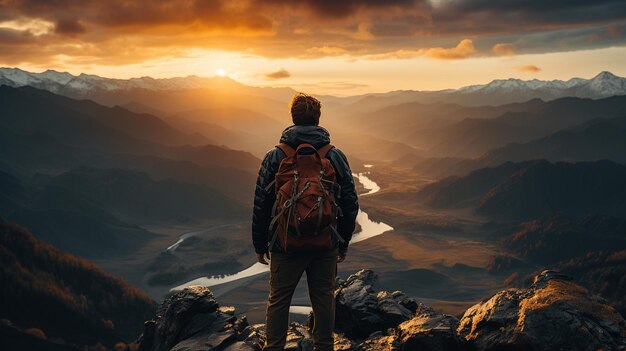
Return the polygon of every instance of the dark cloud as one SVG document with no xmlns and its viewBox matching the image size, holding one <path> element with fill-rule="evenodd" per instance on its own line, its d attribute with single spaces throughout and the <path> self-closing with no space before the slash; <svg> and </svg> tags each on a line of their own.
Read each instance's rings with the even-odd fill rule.
<svg viewBox="0 0 626 351">
<path fill-rule="evenodd" d="M 491 50 L 499 43 L 510 43 L 514 48 L 514 53 L 536 54 L 550 52 L 569 51 L 595 49 L 626 45 L 626 37 L 623 35 L 614 35 L 614 33 L 626 33 L 626 21 L 618 24 L 560 28 L 550 30 L 529 32 L 522 35 L 515 33 L 497 36 L 483 37 L 480 43 L 477 47 L 480 51 L 487 51 Z"/>
<path fill-rule="evenodd" d="M 86 31 L 85 27 L 78 21 L 75 19 L 61 19 L 56 22 L 54 29 L 55 33 L 61 34 L 72 35 L 80 34 Z"/>
<path fill-rule="evenodd" d="M 423 55 L 434 58 L 462 58 L 471 56 L 506 55 L 599 48 L 626 44 L 626 1 L 622 0 L 444 0 L 433 2 L 429 0 L 257 0 L 240 1 L 230 0 L 134 0 L 0 0 L 0 21 L 35 20 L 50 23 L 52 30 L 35 38 L 29 36 L 28 29 L 0 27 L 0 47 L 11 45 L 32 45 L 28 55 L 65 55 L 76 52 L 79 60 L 101 60 L 105 62 L 137 62 L 147 56 L 129 52 L 128 45 L 135 45 L 137 52 L 146 52 L 155 55 L 176 56 L 188 49 L 197 48 L 252 52 L 267 57 L 288 57 L 309 58 L 331 56 L 411 57 Z M 0 54 L 0 59 L 16 55 L 3 50 Z M 42 59 L 24 55 L 24 62 Z M 467 39 L 471 40 L 461 47 L 455 47 Z"/>
<path fill-rule="evenodd" d="M 300 1 L 286 0 L 266 0 L 265 2 L 272 4 L 278 4 L 290 7 L 305 7 L 311 10 L 315 15 L 336 18 L 342 18 L 354 14 L 360 10 L 386 10 L 392 7 L 411 8 L 427 3 L 423 0 L 304 0 Z"/>
<path fill-rule="evenodd" d="M 200 25 L 208 27 L 230 28 L 245 27 L 255 28 L 271 26 L 272 20 L 267 11 L 254 11 L 253 6 L 232 6 L 237 2 L 224 0 L 211 1 L 201 0 L 189 1 L 167 0 L 160 1 L 144 0 L 129 1 L 125 0 L 109 0 L 105 1 L 95 0 L 74 1 L 70 0 L 6 0 L 5 9 L 17 16 L 37 17 L 55 22 L 66 20 L 68 13 L 78 17 L 84 23 L 90 23 L 106 27 L 129 27 L 163 25 Z"/>
<path fill-rule="evenodd" d="M 623 0 L 552 0 L 548 1 L 544 0 L 509 0 L 505 1 L 483 0 L 464 0 L 462 1 L 456 1 L 446 2 L 444 7 L 445 11 L 450 11 L 468 14 L 482 12 L 509 13 L 521 13 L 548 16 L 555 13 L 561 14 L 561 18 L 568 18 L 577 17 L 585 20 L 596 17 L 603 19 L 614 17 L 623 17 L 624 13 L 606 13 L 607 10 L 625 9 Z"/>
<path fill-rule="evenodd" d="M 21 32 L 0 28 L 0 43 L 3 47 L 22 46 L 31 45 L 36 44 L 36 40 L 34 36 L 27 32 Z"/>
<path fill-rule="evenodd" d="M 443 25 L 437 27 L 438 31 L 445 32 L 451 32 L 474 31 L 487 33 L 508 32 L 523 32 L 536 29 L 553 29 L 560 26 L 589 25 L 626 19 L 626 1 L 620 0 L 550 0 L 513 0 L 501 1 L 479 0 L 448 1 L 433 13 L 434 21 Z"/>
<path fill-rule="evenodd" d="M 291 73 L 286 70 L 283 68 L 280 69 L 280 70 L 266 74 L 265 77 L 266 79 L 273 80 L 282 79 L 291 77 Z"/>
</svg>

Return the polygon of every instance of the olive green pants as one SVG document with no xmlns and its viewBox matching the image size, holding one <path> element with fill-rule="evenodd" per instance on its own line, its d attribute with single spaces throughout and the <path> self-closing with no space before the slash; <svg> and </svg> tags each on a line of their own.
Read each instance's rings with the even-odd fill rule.
<svg viewBox="0 0 626 351">
<path fill-rule="evenodd" d="M 289 316 L 289 309 L 294 291 L 303 273 L 306 272 L 309 295 L 314 315 L 314 324 L 312 332 L 314 343 L 314 350 L 327 351 L 333 351 L 333 335 L 335 316 L 335 302 L 334 293 L 337 268 L 337 250 L 324 252 L 288 254 L 282 253 L 271 253 L 270 266 L 270 288 L 269 299 L 266 312 L 266 333 L 267 339 L 263 351 L 283 350 L 286 342 Z"/>
</svg>

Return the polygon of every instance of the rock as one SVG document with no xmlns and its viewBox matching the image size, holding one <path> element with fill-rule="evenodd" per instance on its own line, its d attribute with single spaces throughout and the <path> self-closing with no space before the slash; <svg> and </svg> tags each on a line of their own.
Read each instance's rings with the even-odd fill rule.
<svg viewBox="0 0 626 351">
<path fill-rule="evenodd" d="M 206 287 L 192 286 L 168 297 L 157 310 L 155 318 L 145 323 L 145 329 L 140 341 L 139 351 L 203 351 L 228 349 L 232 351 L 239 350 L 254 350 L 259 348 L 252 340 L 246 340 L 248 335 L 243 332 L 249 327 L 246 317 L 237 318 L 234 307 L 220 307 L 214 299 L 210 290 Z"/>
<path fill-rule="evenodd" d="M 412 297 L 411 297 L 400 291 L 397 290 L 392 292 L 392 297 L 395 301 L 408 310 L 411 311 L 415 312 L 418 308 L 419 305 L 417 301 Z"/>
<path fill-rule="evenodd" d="M 494 350 L 542 351 L 555 350 L 587 351 L 606 350 L 626 351 L 626 323 L 621 315 L 600 298 L 592 295 L 568 277 L 553 271 L 545 271 L 536 277 L 529 289 L 510 289 L 501 291 L 489 299 L 468 309 L 460 321 L 455 317 L 439 313 L 401 292 L 374 291 L 372 285 L 377 277 L 372 271 L 362 270 L 340 282 L 336 291 L 337 305 L 337 330 L 334 351 L 402 351 L 423 350 L 427 351 Z M 159 308 L 156 317 L 146 322 L 139 349 L 143 351 L 163 350 L 182 351 L 260 351 L 265 341 L 265 326 L 261 324 L 249 325 L 245 317 L 238 317 L 234 307 L 219 307 L 208 287 L 190 287 L 167 298 Z M 309 327 L 293 322 L 289 326 L 285 351 L 309 351 L 314 349 Z"/>
<path fill-rule="evenodd" d="M 306 328 L 298 323 L 293 322 L 289 325 L 287 337 L 285 346 L 285 350 L 296 351 L 307 350 L 305 351 L 313 350 L 312 340 Z"/>
<path fill-rule="evenodd" d="M 221 332 L 205 333 L 201 335 L 196 336 L 183 340 L 170 349 L 172 351 L 208 351 L 212 350 L 223 349 L 234 342 L 236 337 L 234 332 L 230 331 L 225 331 Z"/>
<path fill-rule="evenodd" d="M 191 320 L 197 318 L 199 314 L 211 314 L 217 310 L 218 305 L 214 299 L 212 294 L 209 289 L 198 287 L 190 287 L 182 291 L 167 298 L 158 309 L 156 314 L 156 318 L 146 323 L 140 349 L 141 351 L 145 350 L 164 351 L 170 350 L 176 343 L 179 334 L 184 328 L 188 326 Z"/>
<path fill-rule="evenodd" d="M 363 339 L 376 331 L 385 330 L 411 318 L 417 307 L 417 301 L 397 290 L 391 293 L 385 291 L 377 292 L 371 287 L 377 277 L 372 270 L 360 270 L 341 283 L 335 292 L 336 300 L 336 330 L 343 332 L 349 338 Z"/>
<path fill-rule="evenodd" d="M 347 338 L 342 334 L 335 333 L 334 336 L 334 351 L 350 351 L 355 350 L 356 344 L 352 341 Z"/>
<path fill-rule="evenodd" d="M 288 330 L 287 341 L 285 346 L 285 350 L 296 351 L 313 351 L 313 342 L 312 337 L 308 328 L 296 322 L 293 322 L 289 325 Z M 245 338 L 246 345 L 259 345 L 259 351 L 265 340 L 264 324 L 256 324 L 245 329 L 242 334 Z M 354 343 L 340 334 L 334 333 L 334 350 L 339 351 L 350 351 L 354 350 Z"/>
<path fill-rule="evenodd" d="M 478 304 L 468 309 L 463 316 L 457 330 L 458 334 L 466 340 L 470 348 L 478 350 L 525 350 L 529 351 L 568 350 L 574 351 L 581 350 L 626 350 L 626 323 L 621 315 L 601 299 L 593 296 L 584 288 L 578 285 L 568 277 L 552 271 L 544 271 L 534 279 L 534 283 L 527 289 L 510 289 L 499 292 L 487 301 Z"/>
<path fill-rule="evenodd" d="M 420 305 L 415 316 L 411 319 L 402 323 L 398 326 L 395 338 L 395 343 L 400 351 L 418 350 L 431 351 L 454 351 L 462 349 L 462 344 L 456 332 L 459 322 L 457 318 L 449 315 L 438 313 L 426 306 Z"/>
<path fill-rule="evenodd" d="M 364 351 L 409 351 L 413 350 L 434 351 L 453 351 L 462 350 L 462 344 L 456 333 L 456 329 L 458 325 L 458 319 L 452 316 L 438 313 L 423 305 L 419 305 L 415 316 L 409 320 L 403 322 L 398 327 L 389 329 L 386 333 L 380 332 L 373 333 L 362 343 L 358 345 L 357 350 Z"/>
<path fill-rule="evenodd" d="M 243 341 L 238 341 L 233 344 L 222 350 L 227 351 L 257 351 L 261 349 L 261 348 Z"/>
<path fill-rule="evenodd" d="M 358 345 L 355 349 L 357 351 L 388 351 L 397 350 L 398 346 L 396 343 L 396 338 L 392 335 L 388 335 L 384 333 L 379 331 L 372 334 L 364 341 Z"/>
<path fill-rule="evenodd" d="M 264 324 L 256 324 L 249 326 L 245 327 L 243 331 L 241 332 L 240 336 L 246 343 L 250 344 L 259 345 L 259 349 L 265 342 L 265 328 Z"/>
<path fill-rule="evenodd" d="M 416 309 L 410 310 L 401 303 L 409 296 L 402 296 L 403 292 L 395 291 L 392 293 L 385 291 L 379 291 L 376 296 L 378 304 L 378 310 L 385 324 L 389 326 L 395 326 L 412 317 Z"/>
</svg>

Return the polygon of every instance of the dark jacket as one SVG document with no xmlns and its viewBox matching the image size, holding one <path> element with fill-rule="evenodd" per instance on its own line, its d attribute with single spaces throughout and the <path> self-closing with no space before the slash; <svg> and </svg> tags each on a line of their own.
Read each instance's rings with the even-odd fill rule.
<svg viewBox="0 0 626 351">
<path fill-rule="evenodd" d="M 274 148 L 265 155 L 260 168 L 256 184 L 253 213 L 252 228 L 252 238 L 256 253 L 264 253 L 268 251 L 269 231 L 269 226 L 271 219 L 271 210 L 276 197 L 275 191 L 273 187 L 266 191 L 266 187 L 273 181 L 281 161 L 286 157 L 283 151 L 278 148 Z M 349 241 L 355 228 L 355 221 L 359 210 L 358 199 L 352 174 L 346 157 L 338 148 L 333 148 L 328 152 L 327 156 L 335 170 L 337 181 L 341 187 L 341 195 L 338 200 L 343 216 L 338 217 L 337 230 L 346 242 L 338 244 L 341 253 L 346 254 Z M 284 143 L 294 148 L 303 143 L 308 143 L 318 148 L 330 143 L 330 136 L 327 130 L 318 126 L 293 125 L 284 130 L 280 139 L 280 143 Z M 269 251 L 276 251 L 280 248 L 276 247 Z"/>
</svg>

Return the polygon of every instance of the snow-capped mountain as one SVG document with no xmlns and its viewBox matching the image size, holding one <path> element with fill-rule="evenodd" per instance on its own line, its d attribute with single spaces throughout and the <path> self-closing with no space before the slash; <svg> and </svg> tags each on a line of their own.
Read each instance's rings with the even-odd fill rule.
<svg viewBox="0 0 626 351">
<path fill-rule="evenodd" d="M 598 99 L 618 95 L 626 95 L 626 78 L 619 77 L 609 72 L 602 72 L 591 79 L 573 78 L 566 81 L 558 80 L 544 81 L 536 79 L 530 80 L 512 79 L 499 79 L 483 85 L 473 85 L 461 88 L 436 91 L 406 91 L 369 94 L 345 98 L 323 97 L 328 101 L 347 105 L 370 96 L 376 96 L 380 107 L 409 102 L 421 102 L 426 103 L 440 101 L 470 106 L 487 105 L 496 105 L 526 101 L 539 98 L 545 101 L 566 97 L 574 97 Z M 157 79 L 150 77 L 145 77 L 126 79 L 115 79 L 86 74 L 76 76 L 69 73 L 50 70 L 40 73 L 27 72 L 18 68 L 0 68 L 0 85 L 19 87 L 28 85 L 70 97 L 95 99 L 101 103 L 110 104 L 118 100 L 102 99 L 103 95 L 124 95 L 126 91 L 136 90 L 151 91 L 172 91 L 205 88 L 222 90 L 229 89 L 244 94 L 275 98 L 281 101 L 288 100 L 294 91 L 287 88 L 260 88 L 243 85 L 227 77 L 204 77 L 192 76 Z"/>
<path fill-rule="evenodd" d="M 14 87 L 24 86 L 28 85 L 55 92 L 62 86 L 71 80 L 74 76 L 66 72 L 58 72 L 50 70 L 40 73 L 33 73 L 21 70 L 17 68 L 0 68 L 0 85 L 6 85 Z"/>
<path fill-rule="evenodd" d="M 539 93 L 543 99 L 549 99 L 569 96 L 599 99 L 600 98 L 618 95 L 626 95 L 626 79 L 605 71 L 600 73 L 591 79 L 573 78 L 566 81 L 558 80 L 544 81 L 536 79 L 526 81 L 518 79 L 495 80 L 485 85 L 475 85 L 464 87 L 449 93 L 456 94 L 488 94 L 493 95 L 516 94 L 529 95 L 527 94 Z"/>
<path fill-rule="evenodd" d="M 136 89 L 157 90 L 172 90 L 206 88 L 214 86 L 218 83 L 239 84 L 229 78 L 225 77 L 219 77 L 205 78 L 193 76 L 157 79 L 150 77 L 145 77 L 126 79 L 118 79 L 106 78 L 95 75 L 83 74 L 76 76 L 69 73 L 50 70 L 40 73 L 35 73 L 22 70 L 18 68 L 0 68 L 0 85 L 6 85 L 14 87 L 18 87 L 27 85 L 57 93 L 71 93 L 99 91 L 115 91 Z"/>
</svg>

